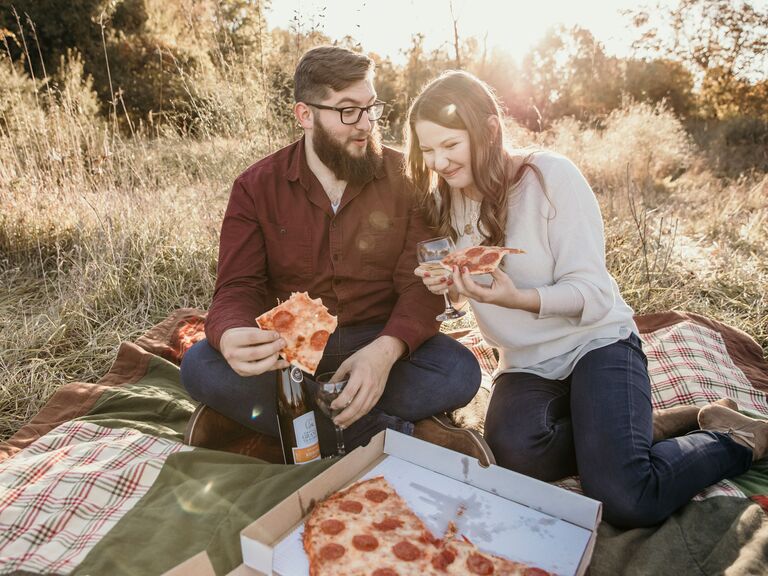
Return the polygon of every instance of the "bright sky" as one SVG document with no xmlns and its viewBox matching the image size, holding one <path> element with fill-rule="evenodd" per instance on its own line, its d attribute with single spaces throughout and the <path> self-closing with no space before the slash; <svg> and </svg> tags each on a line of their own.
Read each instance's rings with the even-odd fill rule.
<svg viewBox="0 0 768 576">
<path fill-rule="evenodd" d="M 365 50 L 390 57 L 398 64 L 405 60 L 399 50 L 409 47 L 412 34 L 419 32 L 424 33 L 426 49 L 431 50 L 447 42 L 452 46 L 453 26 L 448 0 L 273 0 L 267 19 L 270 26 L 290 29 L 298 15 L 302 31 L 307 31 L 314 27 L 334 39 L 339 39 L 348 34 L 360 42 Z M 487 49 L 497 47 L 510 52 L 517 60 L 545 35 L 547 29 L 558 24 L 577 25 L 589 29 L 605 46 L 609 53 L 624 56 L 628 54 L 632 37 L 627 28 L 628 18 L 621 15 L 619 10 L 637 6 L 637 0 L 599 0 L 593 1 L 551 0 L 453 0 L 454 14 L 458 21 L 459 33 L 462 38 L 473 36 L 481 41 L 487 32 Z"/>
</svg>

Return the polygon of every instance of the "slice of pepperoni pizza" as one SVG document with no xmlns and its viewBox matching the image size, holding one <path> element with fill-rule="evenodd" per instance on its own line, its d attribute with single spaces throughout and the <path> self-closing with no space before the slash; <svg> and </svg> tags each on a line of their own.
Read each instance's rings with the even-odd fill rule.
<svg viewBox="0 0 768 576">
<path fill-rule="evenodd" d="M 464 537 L 443 541 L 439 549 L 433 553 L 430 562 L 432 568 L 439 574 L 453 575 L 504 576 L 552 576 L 547 571 L 498 556 L 482 552 L 470 541 Z"/>
<path fill-rule="evenodd" d="M 261 315 L 256 320 L 261 329 L 277 331 L 286 342 L 286 346 L 280 350 L 280 354 L 284 359 L 307 373 L 314 374 L 321 359 L 330 334 L 337 328 L 337 318 L 330 314 L 320 299 L 311 299 L 305 291 L 300 293 L 292 293 L 289 299 Z"/>
<path fill-rule="evenodd" d="M 405 502 L 382 476 L 359 482 L 316 505 L 304 526 L 303 543 L 309 559 L 310 576 L 342 575 L 401 576 L 423 576 L 430 566 L 428 562 L 439 544 L 419 518 L 413 513 Z"/>
<path fill-rule="evenodd" d="M 466 267 L 470 274 L 487 274 L 493 272 L 499 265 L 506 254 L 519 254 L 526 253 L 522 250 L 513 248 L 490 246 L 474 246 L 454 251 L 441 259 L 441 264 L 450 270 L 454 266 L 458 266 L 460 270 Z"/>
</svg>

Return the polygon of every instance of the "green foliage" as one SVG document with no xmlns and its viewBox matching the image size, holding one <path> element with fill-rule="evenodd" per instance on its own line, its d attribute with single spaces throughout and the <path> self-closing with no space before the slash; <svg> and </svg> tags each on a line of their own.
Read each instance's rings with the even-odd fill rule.
<svg viewBox="0 0 768 576">
<path fill-rule="evenodd" d="M 0 29 L 4 28 L 15 33 L 17 40 L 9 45 L 12 57 L 16 61 L 23 60 L 27 71 L 39 78 L 56 73 L 62 55 L 66 55 L 68 49 L 75 49 L 82 53 L 89 64 L 96 59 L 100 49 L 101 39 L 100 21 L 109 15 L 110 0 L 0 0 Z"/>
</svg>

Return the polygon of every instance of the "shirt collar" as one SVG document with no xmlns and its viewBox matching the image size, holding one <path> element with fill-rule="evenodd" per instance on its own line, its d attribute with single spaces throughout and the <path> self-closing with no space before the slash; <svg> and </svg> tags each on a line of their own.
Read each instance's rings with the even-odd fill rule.
<svg viewBox="0 0 768 576">
<path fill-rule="evenodd" d="M 292 182 L 299 181 L 304 189 L 309 189 L 311 180 L 311 173 L 306 159 L 305 142 L 306 135 L 297 142 L 292 154 L 287 171 L 287 179 Z"/>
</svg>

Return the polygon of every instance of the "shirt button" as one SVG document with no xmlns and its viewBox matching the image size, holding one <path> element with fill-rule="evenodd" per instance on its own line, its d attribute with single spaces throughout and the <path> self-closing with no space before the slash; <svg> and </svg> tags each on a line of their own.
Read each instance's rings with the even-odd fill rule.
<svg viewBox="0 0 768 576">
<path fill-rule="evenodd" d="M 331 229 L 336 229 L 337 225 L 336 221 L 334 220 L 333 220 L 330 225 Z"/>
</svg>

